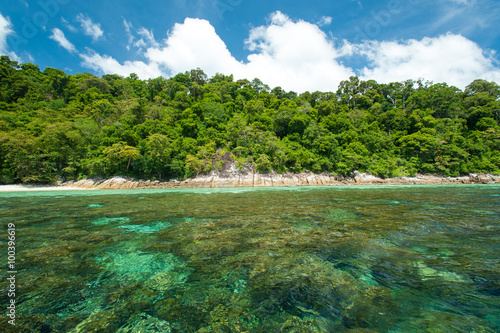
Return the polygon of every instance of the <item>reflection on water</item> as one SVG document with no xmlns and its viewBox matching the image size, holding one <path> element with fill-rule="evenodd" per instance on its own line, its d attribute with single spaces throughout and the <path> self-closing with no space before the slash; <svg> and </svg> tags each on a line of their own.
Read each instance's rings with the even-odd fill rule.
<svg viewBox="0 0 500 333">
<path fill-rule="evenodd" d="M 355 187 L 192 190 L 93 191 L 0 193 L 2 226 L 14 221 L 17 229 L 17 332 L 42 332 L 496 332 L 500 331 L 500 224 L 499 185 L 481 186 Z M 0 324 L 0 331 L 8 333 L 11 328 L 4 319 Z M 3 292 L 2 305 L 10 301 Z"/>
</svg>

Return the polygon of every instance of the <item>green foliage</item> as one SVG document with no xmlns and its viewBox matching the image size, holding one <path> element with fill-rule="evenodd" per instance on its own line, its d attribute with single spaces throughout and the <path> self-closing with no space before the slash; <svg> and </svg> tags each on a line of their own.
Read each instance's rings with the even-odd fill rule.
<svg viewBox="0 0 500 333">
<path fill-rule="evenodd" d="M 260 172 L 266 173 L 271 171 L 272 169 L 272 164 L 270 158 L 265 154 L 261 154 L 257 160 L 255 162 L 256 170 L 258 170 Z"/>
<path fill-rule="evenodd" d="M 475 80 L 463 92 L 444 83 L 434 84 L 411 81 L 382 84 L 353 77 L 341 82 L 336 92 L 305 92 L 298 96 L 279 87 L 271 88 L 257 79 L 233 81 L 233 77 L 219 74 L 209 79 L 200 68 L 168 78 L 159 78 L 142 81 L 134 73 L 125 78 L 117 75 L 105 75 L 101 78 L 88 73 L 69 75 L 58 69 L 48 68 L 42 71 L 34 64 L 19 64 L 5 56 L 0 56 L 0 183 L 52 182 L 60 178 L 76 179 L 88 176 L 109 176 L 122 174 L 143 178 L 165 179 L 191 177 L 214 170 L 221 170 L 223 164 L 231 160 L 240 168 L 251 165 L 259 172 L 299 172 L 304 170 L 349 175 L 355 170 L 370 172 L 381 177 L 409 176 L 418 173 L 433 173 L 449 176 L 478 172 L 500 173 L 500 87 L 494 82 Z"/>
</svg>

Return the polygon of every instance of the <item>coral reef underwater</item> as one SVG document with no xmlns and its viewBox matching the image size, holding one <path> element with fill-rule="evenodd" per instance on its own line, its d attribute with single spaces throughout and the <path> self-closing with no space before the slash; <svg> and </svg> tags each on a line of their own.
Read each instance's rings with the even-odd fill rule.
<svg viewBox="0 0 500 333">
<path fill-rule="evenodd" d="M 114 332 L 127 333 L 150 332 L 340 332 L 494 332 L 500 330 L 499 281 L 500 262 L 493 248 L 498 245 L 500 210 L 493 197 L 499 190 L 498 186 L 472 187 L 451 192 L 450 187 L 421 187 L 415 192 L 409 188 L 341 189 L 336 190 L 321 188 L 200 191 L 177 191 L 97 192 L 85 195 L 26 194 L 2 198 L 2 222 L 15 217 L 19 231 L 17 310 L 16 330 L 30 332 Z M 1 322 L 0 331 L 9 332 L 8 324 Z"/>
</svg>

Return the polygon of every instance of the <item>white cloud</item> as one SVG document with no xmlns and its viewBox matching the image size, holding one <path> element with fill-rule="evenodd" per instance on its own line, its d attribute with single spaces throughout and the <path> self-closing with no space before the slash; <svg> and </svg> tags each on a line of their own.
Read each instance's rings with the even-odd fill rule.
<svg viewBox="0 0 500 333">
<path fill-rule="evenodd" d="M 13 33 L 12 26 L 12 25 L 9 19 L 4 17 L 1 13 L 0 16 L 0 53 L 3 54 L 7 54 L 7 48 L 8 50 L 7 43 L 7 36 L 12 33 Z"/>
<path fill-rule="evenodd" d="M 82 28 L 83 28 L 85 35 L 91 36 L 93 40 L 94 41 L 96 41 L 100 38 L 104 36 L 104 33 L 99 24 L 94 23 L 89 17 L 80 13 L 76 18 L 77 21 L 80 22 Z"/>
<path fill-rule="evenodd" d="M 341 65 L 335 60 L 348 52 L 349 45 L 346 43 L 338 49 L 316 25 L 302 21 L 294 22 L 281 12 L 277 12 L 270 16 L 268 25 L 252 29 L 246 44 L 249 50 L 253 52 L 248 58 L 246 63 L 240 62 L 234 58 L 208 21 L 199 19 L 186 19 L 183 24 L 176 24 L 165 42 L 166 46 L 162 48 L 149 48 L 146 55 L 149 61 L 160 64 L 173 73 L 181 72 L 195 68 L 200 67 L 209 75 L 213 75 L 217 73 L 233 74 L 237 78 L 247 78 L 251 80 L 256 77 L 272 86 L 280 86 L 287 90 L 303 91 L 308 90 L 330 90 L 335 89 L 340 81 L 354 74 L 352 70 Z"/>
<path fill-rule="evenodd" d="M 126 61 L 122 65 L 118 61 L 107 55 L 102 56 L 90 50 L 87 54 L 79 54 L 83 61 L 82 65 L 106 74 L 117 74 L 125 77 L 132 73 L 137 74 L 142 79 L 155 78 L 163 75 L 157 63 L 153 63 L 147 64 L 141 61 Z"/>
<path fill-rule="evenodd" d="M 409 40 L 405 42 L 379 42 L 373 41 L 359 46 L 359 52 L 366 55 L 371 62 L 369 67 L 365 67 L 361 72 L 364 79 L 374 79 L 380 82 L 391 82 L 422 78 L 436 82 L 445 82 L 450 85 L 454 85 L 462 89 L 473 80 L 480 78 L 500 82 L 500 69 L 494 66 L 493 54 L 488 54 L 472 41 L 460 35 L 447 34 L 436 38 L 425 38 L 421 40 Z"/>
<path fill-rule="evenodd" d="M 9 50 L 7 39 L 8 35 L 15 33 L 13 29 L 13 25 L 10 21 L 9 17 L 4 17 L 0 12 L 0 55 L 8 55 L 11 59 L 19 62 L 22 59 L 14 52 Z M 28 53 L 27 55 L 31 60 L 32 58 Z"/>
<path fill-rule="evenodd" d="M 322 26 L 326 26 L 331 24 L 333 20 L 332 17 L 328 16 L 323 16 L 317 23 L 317 25 L 321 27 Z"/>
<path fill-rule="evenodd" d="M 74 33 L 78 32 L 78 29 L 74 26 L 69 23 L 64 17 L 61 17 L 61 21 L 66 27 L 69 30 Z"/>
<path fill-rule="evenodd" d="M 337 59 L 351 53 L 351 45 L 345 42 L 338 46 L 316 25 L 303 21 L 294 22 L 279 11 L 272 15 L 270 25 L 255 28 L 250 31 L 250 35 L 246 43 L 249 50 L 255 52 L 248 57 L 244 74 L 252 78 L 252 74 L 271 86 L 280 86 L 285 89 L 301 92 L 307 90 L 313 91 L 318 90 L 328 91 L 336 89 L 341 80 L 345 79 L 354 74 L 353 70 L 342 65 Z"/>
<path fill-rule="evenodd" d="M 131 47 L 135 47 L 138 52 L 144 52 L 144 49 L 149 48 L 147 47 L 159 48 L 160 44 L 156 40 L 154 36 L 153 32 L 143 27 L 134 32 L 139 36 L 137 37 L 135 36 L 133 30 L 132 32 L 133 26 L 130 22 L 127 22 L 123 17 L 123 22 L 128 40 L 127 46 L 127 50 L 131 50 Z"/>
<path fill-rule="evenodd" d="M 135 38 L 132 33 L 131 30 L 133 27 L 131 23 L 126 21 L 124 17 L 123 20 L 123 22 L 128 40 L 127 46 L 127 50 L 130 50 L 130 48 L 133 43 Z"/>
<path fill-rule="evenodd" d="M 76 52 L 76 48 L 75 47 L 65 36 L 63 32 L 59 29 L 55 27 L 52 31 L 52 35 L 48 38 L 52 39 L 58 43 L 58 44 L 69 52 Z"/>
<path fill-rule="evenodd" d="M 268 21 L 270 21 L 271 25 L 284 25 L 290 21 L 289 17 L 280 11 L 277 11 L 275 12 L 269 16 Z"/>
<path fill-rule="evenodd" d="M 143 27 L 137 31 L 138 33 L 141 37 L 141 39 L 136 42 L 135 46 L 139 48 L 148 47 L 160 48 L 160 45 L 155 39 L 153 32 Z"/>
<path fill-rule="evenodd" d="M 211 77 L 217 73 L 233 74 L 236 79 L 245 78 L 251 80 L 256 77 L 272 87 L 280 86 L 284 89 L 299 92 L 308 91 L 335 91 L 340 83 L 356 73 L 353 69 L 344 65 L 341 60 L 352 56 L 355 61 L 368 58 L 368 65 L 357 73 L 364 79 L 374 79 L 379 82 L 391 82 L 422 78 L 436 82 L 445 82 L 463 89 L 467 84 L 479 78 L 500 82 L 500 71 L 493 58 L 494 54 L 485 53 L 477 44 L 462 36 L 450 34 L 434 38 L 396 42 L 386 42 L 370 41 L 359 44 L 351 44 L 346 41 L 338 41 L 327 35 L 317 25 L 300 20 L 294 22 L 280 11 L 270 15 L 267 25 L 252 28 L 244 44 L 251 53 L 244 62 L 235 59 L 212 25 L 207 20 L 186 18 L 183 23 L 175 24 L 167 38 L 160 43 L 156 42 L 151 31 L 143 28 L 133 32 L 131 24 L 124 20 L 124 24 L 129 36 L 129 47 L 136 47 L 143 57 L 143 61 L 127 61 L 122 64 L 109 56 L 102 56 L 93 52 L 81 56 L 84 60 L 83 65 L 105 73 L 115 73 L 126 76 L 133 72 L 143 79 L 161 76 L 169 76 L 200 67 Z"/>
<path fill-rule="evenodd" d="M 218 72 L 227 74 L 232 73 L 236 75 L 241 69 L 242 64 L 237 61 L 230 53 L 225 44 L 216 33 L 215 30 L 208 21 L 204 20 L 187 18 L 183 24 L 175 24 L 172 32 L 164 42 L 165 47 L 159 48 L 148 48 L 146 55 L 147 59 L 152 62 L 157 63 L 164 67 L 170 72 L 175 73 L 182 72 L 198 67 L 203 69 L 207 74 L 212 75 Z"/>
</svg>

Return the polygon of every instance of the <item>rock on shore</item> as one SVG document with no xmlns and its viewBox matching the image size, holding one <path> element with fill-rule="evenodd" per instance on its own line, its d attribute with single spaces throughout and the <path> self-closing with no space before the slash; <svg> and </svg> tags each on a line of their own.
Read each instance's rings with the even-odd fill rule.
<svg viewBox="0 0 500 333">
<path fill-rule="evenodd" d="M 308 172 L 298 173 L 259 173 L 246 170 L 239 170 L 232 168 L 225 171 L 213 171 L 207 174 L 180 181 L 176 180 L 165 181 L 151 180 L 141 180 L 117 176 L 109 179 L 83 179 L 75 182 L 71 181 L 59 184 L 66 187 L 97 189 L 131 189 L 154 188 L 204 188 L 227 187 L 269 187 L 292 186 L 324 186 L 357 185 L 413 185 L 436 184 L 479 184 L 500 183 L 500 175 L 480 174 L 471 174 L 467 176 L 451 177 L 443 177 L 431 175 L 417 175 L 413 177 L 404 177 L 383 179 L 366 173 L 355 171 L 351 177 L 338 177 L 325 173 L 316 174 Z"/>
</svg>

